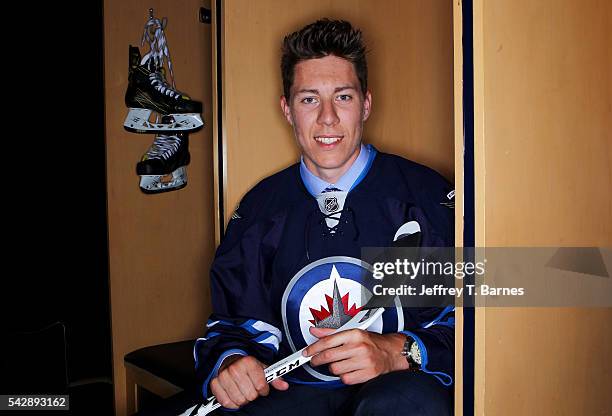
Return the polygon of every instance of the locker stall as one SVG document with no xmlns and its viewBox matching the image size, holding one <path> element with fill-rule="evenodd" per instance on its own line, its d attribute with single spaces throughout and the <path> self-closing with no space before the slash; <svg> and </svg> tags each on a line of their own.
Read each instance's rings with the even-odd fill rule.
<svg viewBox="0 0 612 416">
<path fill-rule="evenodd" d="M 436 1 L 388 0 L 382 3 L 374 0 L 321 0 L 289 2 L 281 0 L 253 1 L 239 0 L 224 0 L 213 4 L 213 16 L 219 16 L 214 32 L 218 37 L 215 41 L 214 67 L 217 92 L 213 95 L 215 116 L 220 126 L 214 130 L 215 154 L 220 156 L 215 165 L 215 205 L 221 219 L 215 225 L 217 243 L 242 196 L 261 179 L 299 161 L 299 154 L 291 128 L 282 115 L 279 100 L 283 92 L 280 70 L 281 45 L 283 36 L 323 17 L 345 19 L 363 31 L 368 51 L 368 86 L 372 93 L 372 111 L 364 130 L 364 142 L 372 144 L 382 151 L 400 155 L 437 170 L 460 190 L 462 153 L 461 16 L 450 1 Z M 461 359 L 456 359 L 455 407 L 460 408 L 462 401 Z M 462 220 L 462 207 L 457 203 L 455 214 L 456 244 L 461 246 Z M 461 316 L 457 316 L 456 357 L 461 357 Z"/>
<path fill-rule="evenodd" d="M 106 153 L 111 327 L 112 331 L 113 373 L 116 415 L 123 415 L 126 411 L 126 373 L 123 356 L 132 351 L 147 346 L 195 338 L 203 332 L 210 306 L 207 276 L 214 250 L 213 171 L 211 104 L 211 25 L 199 22 L 200 7 L 210 7 L 210 0 L 192 0 L 177 2 L 163 0 L 147 1 L 105 0 L 104 5 Z M 141 192 L 135 166 L 152 142 L 154 135 L 128 132 L 122 126 L 128 110 L 123 100 L 127 86 L 129 45 L 139 46 L 151 7 L 157 18 L 167 17 L 166 36 L 170 52 L 177 89 L 202 102 L 205 127 L 189 136 L 190 163 L 187 167 L 187 186 L 181 190 L 151 195 Z M 143 55 L 149 47 L 140 47 Z"/>
<path fill-rule="evenodd" d="M 476 246 L 484 247 L 612 247 L 612 241 L 612 121 L 612 2 L 592 0 L 584 1 L 560 0 L 533 1 L 475 0 L 473 4 L 474 28 L 474 161 L 476 202 L 475 223 Z M 612 308 L 480 308 L 475 315 L 475 415 L 541 414 L 606 414 L 611 411 L 612 361 L 610 350 L 612 339 Z"/>
</svg>

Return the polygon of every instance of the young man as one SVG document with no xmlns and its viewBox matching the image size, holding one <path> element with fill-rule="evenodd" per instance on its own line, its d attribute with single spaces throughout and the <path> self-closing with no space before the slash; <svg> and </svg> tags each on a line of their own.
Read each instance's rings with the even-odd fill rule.
<svg viewBox="0 0 612 416">
<path fill-rule="evenodd" d="M 345 21 L 320 20 L 284 38 L 281 68 L 285 93 L 279 101 L 285 118 L 291 124 L 302 155 L 301 162 L 263 180 L 245 195 L 231 219 L 210 271 L 213 311 L 207 325 L 209 331 L 195 343 L 196 370 L 202 381 L 200 401 L 213 393 L 229 414 L 236 415 L 403 415 L 450 415 L 452 411 L 452 377 L 454 362 L 454 326 L 453 309 L 389 307 L 368 330 L 350 330 L 329 336 L 359 310 L 364 284 L 364 266 L 360 259 L 362 247 L 388 247 L 401 226 L 411 222 L 421 229 L 423 246 L 453 246 L 453 213 L 447 203 L 451 188 L 441 176 L 426 167 L 362 144 L 363 125 L 372 110 L 372 97 L 367 88 L 367 67 L 361 33 Z M 306 346 L 312 362 L 267 385 L 263 368 Z M 401 352 L 412 351 L 409 361 Z"/>
<path fill-rule="evenodd" d="M 362 144 L 363 125 L 372 110 L 372 97 L 367 88 L 367 67 L 361 33 L 345 21 L 320 20 L 284 38 L 282 68 L 284 91 L 280 104 L 285 117 L 292 127 L 302 155 L 302 162 L 261 181 L 242 199 L 212 265 L 211 286 L 214 311 L 208 325 L 208 334 L 195 345 L 198 370 L 203 379 L 203 397 L 212 392 L 226 409 L 241 409 L 239 414 L 273 414 L 282 410 L 297 414 L 407 414 L 450 414 L 454 334 L 452 310 L 389 308 L 372 331 L 354 330 L 326 336 L 357 311 L 360 288 L 358 261 L 361 247 L 390 245 L 399 226 L 413 220 L 420 225 L 425 246 L 453 246 L 453 212 L 443 204 L 452 189 L 438 174 L 422 166 Z M 313 356 L 311 364 L 271 383 L 272 390 L 265 381 L 263 368 L 312 342 L 306 353 Z M 413 347 L 423 359 L 411 365 L 401 351 Z M 330 325 L 334 301 L 342 300 L 343 307 L 335 309 L 335 324 Z"/>
</svg>

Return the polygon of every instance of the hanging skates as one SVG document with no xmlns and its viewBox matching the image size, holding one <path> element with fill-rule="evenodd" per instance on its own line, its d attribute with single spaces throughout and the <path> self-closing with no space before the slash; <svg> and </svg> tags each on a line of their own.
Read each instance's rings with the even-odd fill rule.
<svg viewBox="0 0 612 416">
<path fill-rule="evenodd" d="M 156 133 L 154 141 L 136 166 L 136 172 L 140 177 L 140 190 L 147 194 L 164 192 L 184 188 L 187 183 L 186 167 L 190 161 L 190 155 L 188 147 L 188 133 L 202 127 L 204 123 L 201 118 L 202 103 L 191 99 L 175 87 L 172 66 L 164 32 L 167 21 L 166 17 L 161 21 L 153 16 L 153 10 L 149 9 L 150 15 L 144 29 L 142 44 L 149 43 L 150 51 L 142 58 L 139 48 L 129 45 L 129 69 L 128 86 L 125 96 L 125 103 L 129 110 L 123 126 L 128 131 L 140 133 Z M 164 61 L 168 66 L 171 83 L 167 82 Z"/>
</svg>

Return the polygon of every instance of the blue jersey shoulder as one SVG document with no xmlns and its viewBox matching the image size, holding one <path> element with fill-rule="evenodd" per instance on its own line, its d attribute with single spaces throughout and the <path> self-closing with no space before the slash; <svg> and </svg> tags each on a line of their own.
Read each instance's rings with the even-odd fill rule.
<svg viewBox="0 0 612 416">
<path fill-rule="evenodd" d="M 263 179 L 250 189 L 244 196 L 237 207 L 233 217 L 254 220 L 259 217 L 268 217 L 278 210 L 304 199 L 308 198 L 308 194 L 301 181 L 299 175 L 299 164 L 294 164 L 274 174 Z"/>
</svg>

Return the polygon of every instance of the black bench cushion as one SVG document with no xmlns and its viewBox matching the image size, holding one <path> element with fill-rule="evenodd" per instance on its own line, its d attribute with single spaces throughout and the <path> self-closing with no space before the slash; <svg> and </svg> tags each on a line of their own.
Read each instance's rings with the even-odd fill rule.
<svg viewBox="0 0 612 416">
<path fill-rule="evenodd" d="M 193 347 L 196 340 L 187 340 L 178 342 L 151 346 L 139 349 L 129 353 L 124 357 L 124 361 L 145 370 L 173 384 L 184 389 L 192 388 L 198 384 L 195 371 L 195 364 L 193 354 Z"/>
</svg>

